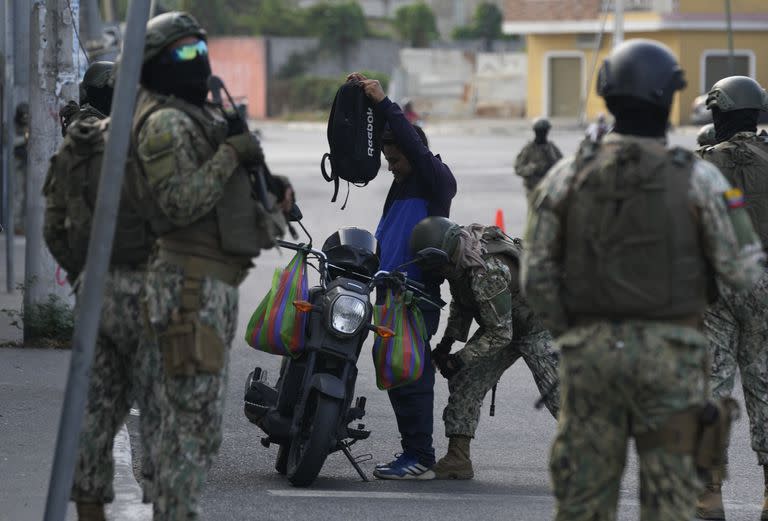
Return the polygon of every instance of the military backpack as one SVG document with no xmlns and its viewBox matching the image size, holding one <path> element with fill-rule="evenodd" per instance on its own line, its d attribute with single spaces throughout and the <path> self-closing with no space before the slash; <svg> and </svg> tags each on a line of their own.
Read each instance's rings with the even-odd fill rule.
<svg viewBox="0 0 768 521">
<path fill-rule="evenodd" d="M 768 136 L 761 134 L 752 139 L 736 139 L 703 149 L 702 157 L 715 164 L 733 186 L 738 188 L 743 192 L 747 210 L 753 225 L 765 249 L 768 249 Z"/>
<path fill-rule="evenodd" d="M 67 272 L 72 281 L 84 270 L 97 196 L 103 156 L 107 139 L 110 120 L 85 117 L 72 122 L 66 131 L 63 143 L 51 159 L 43 190 L 46 200 L 46 209 L 44 221 L 44 237 L 54 258 Z M 111 265 L 139 266 L 147 261 L 154 240 L 145 223 L 136 210 L 137 202 L 127 200 L 126 190 L 122 190 L 111 257 Z M 135 172 L 135 165 L 129 153 L 123 184 L 130 184 Z"/>
</svg>

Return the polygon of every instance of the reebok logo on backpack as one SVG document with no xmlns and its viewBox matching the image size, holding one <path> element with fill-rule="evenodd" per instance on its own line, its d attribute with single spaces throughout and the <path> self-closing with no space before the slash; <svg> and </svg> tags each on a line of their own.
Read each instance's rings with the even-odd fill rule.
<svg viewBox="0 0 768 521">
<path fill-rule="evenodd" d="M 363 186 L 376 177 L 381 166 L 380 149 L 380 136 L 385 122 L 376 116 L 373 105 L 358 82 L 347 82 L 338 89 L 330 113 L 327 130 L 327 135 L 330 151 L 324 155 L 321 161 L 321 172 L 326 181 L 334 183 L 333 203 L 337 199 L 340 179 L 359 186 Z M 330 158 L 331 172 L 326 171 L 326 158 Z M 346 200 L 342 208 L 346 206 Z"/>
</svg>

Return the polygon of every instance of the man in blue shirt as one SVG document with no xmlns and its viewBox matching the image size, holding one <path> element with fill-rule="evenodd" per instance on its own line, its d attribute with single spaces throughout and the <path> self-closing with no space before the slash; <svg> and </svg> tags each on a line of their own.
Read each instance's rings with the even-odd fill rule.
<svg viewBox="0 0 768 521">
<path fill-rule="evenodd" d="M 456 180 L 448 167 L 429 150 L 426 137 L 421 129 L 408 122 L 400 107 L 387 98 L 378 80 L 371 80 L 358 73 L 352 73 L 347 80 L 358 81 L 368 97 L 374 102 L 377 115 L 386 121 L 386 128 L 382 137 L 383 153 L 394 178 L 386 199 L 381 219 L 375 233 L 380 249 L 381 270 L 390 270 L 410 260 L 408 242 L 413 227 L 424 218 L 431 216 L 449 217 L 451 201 L 456 193 Z M 432 443 L 434 391 L 434 368 L 427 348 L 423 375 L 417 382 L 388 391 L 397 420 L 403 451 L 396 459 L 388 463 L 377 465 L 373 475 L 381 479 L 434 479 L 435 475 L 431 468 L 436 462 Z M 416 265 L 407 267 L 408 277 L 424 282 L 430 294 L 436 297 L 440 295 L 440 280 L 424 280 Z M 429 337 L 437 331 L 440 310 L 424 307 L 423 312 Z"/>
</svg>

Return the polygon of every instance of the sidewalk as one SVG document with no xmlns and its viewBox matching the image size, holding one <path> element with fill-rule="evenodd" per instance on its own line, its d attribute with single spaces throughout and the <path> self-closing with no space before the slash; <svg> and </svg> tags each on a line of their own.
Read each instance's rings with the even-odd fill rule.
<svg viewBox="0 0 768 521">
<path fill-rule="evenodd" d="M 63 398 L 69 366 L 70 351 L 27 347 L 15 348 L 0 348 L 0 467 L 3 477 L 0 481 L 0 521 L 39 521 L 43 518 Z M 116 502 L 108 509 L 108 520 L 147 521 L 151 520 L 151 506 L 141 504 L 141 490 L 133 475 L 130 442 L 127 430 L 124 426 L 114 441 Z M 0 267 L 0 308 L 20 309 L 22 300 L 20 291 L 10 295 L 6 291 L 4 261 Z M 0 343 L 22 340 L 21 331 L 11 326 L 6 314 L 0 314 Z M 15 278 L 20 282 L 23 278 L 24 239 L 16 237 Z M 66 521 L 75 521 L 74 504 L 69 503 Z M 0 247 L 5 253 L 5 240 L 1 238 Z"/>
</svg>

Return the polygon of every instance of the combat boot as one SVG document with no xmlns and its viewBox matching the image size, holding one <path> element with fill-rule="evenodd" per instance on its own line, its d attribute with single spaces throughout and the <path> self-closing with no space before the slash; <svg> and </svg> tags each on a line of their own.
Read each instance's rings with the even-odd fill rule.
<svg viewBox="0 0 768 521">
<path fill-rule="evenodd" d="M 768 465 L 763 467 L 764 475 L 764 487 L 765 485 L 764 494 L 764 500 L 761 517 L 761 521 L 768 521 Z"/>
<path fill-rule="evenodd" d="M 472 464 L 470 457 L 470 446 L 471 438 L 466 436 L 453 436 L 449 438 L 449 446 L 446 455 L 437 462 L 432 468 L 435 474 L 435 479 L 452 479 L 465 480 L 472 479 L 474 475 Z"/>
<path fill-rule="evenodd" d="M 104 506 L 102 503 L 88 502 L 76 502 L 77 517 L 78 521 L 106 521 Z"/>
<path fill-rule="evenodd" d="M 722 498 L 722 479 L 720 471 L 710 471 L 708 474 L 708 481 L 705 489 L 698 499 L 696 507 L 696 517 L 705 520 L 725 520 L 724 508 Z"/>
</svg>

